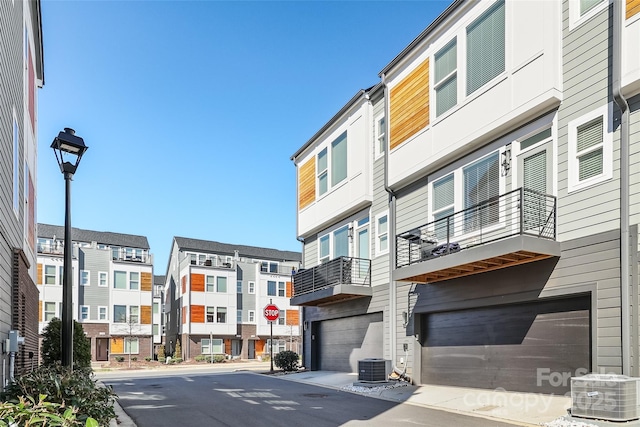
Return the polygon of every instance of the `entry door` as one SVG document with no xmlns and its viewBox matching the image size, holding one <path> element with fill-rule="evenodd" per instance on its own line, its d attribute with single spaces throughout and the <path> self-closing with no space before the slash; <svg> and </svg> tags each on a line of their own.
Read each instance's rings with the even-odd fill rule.
<svg viewBox="0 0 640 427">
<path fill-rule="evenodd" d="M 248 343 L 248 359 L 255 359 L 255 341 L 253 340 L 249 340 Z"/>
<path fill-rule="evenodd" d="M 108 359 L 108 354 L 109 338 L 96 338 L 96 360 L 99 361 L 107 361 Z"/>
<path fill-rule="evenodd" d="M 550 200 L 544 195 L 552 194 L 551 178 L 552 180 L 552 142 L 549 140 L 534 148 L 521 153 L 518 157 L 518 170 L 520 171 L 518 179 L 518 186 L 524 188 L 524 198 L 522 206 L 524 223 L 522 228 L 526 232 L 533 233 L 541 235 L 549 231 L 548 225 L 551 213 L 553 212 L 553 206 Z"/>
<path fill-rule="evenodd" d="M 357 270 L 360 278 L 366 278 L 369 273 L 369 264 L 361 260 L 367 260 L 370 258 L 369 241 L 370 243 L 369 230 L 368 223 L 362 227 L 357 230 L 357 256 L 360 260 L 358 260 L 359 264 L 359 268 Z"/>
</svg>

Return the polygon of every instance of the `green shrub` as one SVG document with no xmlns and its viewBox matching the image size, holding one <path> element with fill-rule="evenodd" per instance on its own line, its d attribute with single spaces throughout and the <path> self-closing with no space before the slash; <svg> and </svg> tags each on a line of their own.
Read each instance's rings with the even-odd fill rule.
<svg viewBox="0 0 640 427">
<path fill-rule="evenodd" d="M 204 355 L 198 355 L 194 357 L 194 360 L 197 362 L 201 362 L 208 361 L 209 359 L 209 357 Z"/>
<path fill-rule="evenodd" d="M 62 405 L 45 401 L 46 396 L 41 395 L 37 404 L 33 397 L 20 397 L 17 403 L 11 402 L 4 402 L 0 403 L 0 427 L 25 426 L 30 426 L 37 427 L 43 426 L 59 427 L 57 426 L 67 427 L 84 426 L 81 421 L 76 419 L 77 408 L 63 408 Z M 95 419 L 88 417 L 84 425 L 85 427 L 98 427 L 98 423 Z"/>
<path fill-rule="evenodd" d="M 226 359 L 227 358 L 223 355 L 221 354 L 217 354 L 215 355 L 214 356 L 214 363 L 221 363 L 225 361 Z"/>
<path fill-rule="evenodd" d="M 158 356 L 158 362 L 163 363 L 165 363 L 166 359 L 164 356 Z"/>
<path fill-rule="evenodd" d="M 149 362 L 153 359 L 152 358 L 148 356 L 143 359 L 147 362 Z"/>
<path fill-rule="evenodd" d="M 27 408 L 24 405 L 20 406 L 21 399 L 27 398 L 32 409 L 39 410 L 42 400 L 39 396 L 46 396 L 47 403 L 56 404 L 53 406 L 41 404 L 50 410 L 55 408 L 58 417 L 66 417 L 75 407 L 75 419 L 83 424 L 57 424 L 63 426 L 90 425 L 90 418 L 94 418 L 98 425 L 108 425 L 110 419 L 115 418 L 114 405 L 116 396 L 111 387 L 102 387 L 98 385 L 91 370 L 78 368 L 72 371 L 57 364 L 51 366 L 43 365 L 33 371 L 21 376 L 8 386 L 6 390 L 1 394 L 2 400 L 17 404 L 19 408 Z M 18 425 L 32 425 L 28 424 L 18 423 Z M 35 404 L 37 398 L 39 403 Z M 48 426 L 53 424 L 42 424 Z"/>
<path fill-rule="evenodd" d="M 61 360 L 62 360 L 62 337 L 61 333 L 62 325 L 62 321 L 58 318 L 53 318 L 44 329 L 42 333 L 43 338 L 41 350 L 43 364 L 48 365 L 52 365 Z M 73 362 L 74 366 L 85 368 L 91 366 L 91 348 L 90 341 L 85 334 L 81 323 L 74 321 L 73 342 Z"/>
<path fill-rule="evenodd" d="M 132 356 L 134 357 L 131 357 L 132 362 L 133 361 L 137 361 L 138 360 L 137 356 Z"/>
<path fill-rule="evenodd" d="M 176 363 L 176 359 L 175 358 L 171 358 L 170 360 L 169 358 L 169 364 L 174 364 Z"/>
<path fill-rule="evenodd" d="M 157 353 L 157 357 L 160 362 L 160 358 L 166 359 L 165 351 L 165 347 L 164 345 L 160 345 L 158 348 Z"/>
<path fill-rule="evenodd" d="M 123 362 L 125 361 L 125 357 L 123 356 L 115 356 L 115 360 L 118 362 Z"/>
<path fill-rule="evenodd" d="M 299 358 L 298 354 L 292 351 L 282 351 L 274 355 L 273 361 L 275 365 L 285 371 L 296 371 L 298 367 L 298 362 Z"/>
<path fill-rule="evenodd" d="M 172 359 L 176 361 L 174 362 L 178 364 L 183 362 L 183 359 L 181 358 L 174 358 L 176 359 Z"/>
</svg>

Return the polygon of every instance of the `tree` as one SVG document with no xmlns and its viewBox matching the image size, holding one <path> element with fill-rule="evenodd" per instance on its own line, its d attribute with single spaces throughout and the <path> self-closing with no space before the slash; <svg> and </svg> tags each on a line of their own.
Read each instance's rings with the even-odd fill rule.
<svg viewBox="0 0 640 427">
<path fill-rule="evenodd" d="M 119 318 L 119 325 L 121 330 L 123 330 L 125 349 L 128 355 L 128 366 L 131 367 L 131 349 L 133 338 L 137 338 L 138 334 L 141 332 L 141 327 L 138 316 L 123 316 Z"/>
<path fill-rule="evenodd" d="M 62 360 L 62 321 L 57 317 L 52 319 L 43 331 L 42 351 L 42 360 L 45 365 L 52 365 Z M 74 320 L 73 351 L 73 361 L 75 367 L 91 367 L 91 354 L 90 341 L 85 335 L 82 325 Z"/>
<path fill-rule="evenodd" d="M 174 352 L 174 358 L 177 358 L 182 359 L 182 351 L 180 341 L 178 338 L 176 341 L 176 344 Z"/>
</svg>

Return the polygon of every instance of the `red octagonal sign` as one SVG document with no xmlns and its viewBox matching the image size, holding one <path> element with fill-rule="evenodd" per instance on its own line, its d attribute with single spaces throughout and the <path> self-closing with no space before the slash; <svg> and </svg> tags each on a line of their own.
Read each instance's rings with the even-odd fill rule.
<svg viewBox="0 0 640 427">
<path fill-rule="evenodd" d="M 277 306 L 273 304 L 270 304 L 264 307 L 264 316 L 268 321 L 272 321 L 272 322 L 277 320 L 279 316 L 279 310 Z"/>
</svg>

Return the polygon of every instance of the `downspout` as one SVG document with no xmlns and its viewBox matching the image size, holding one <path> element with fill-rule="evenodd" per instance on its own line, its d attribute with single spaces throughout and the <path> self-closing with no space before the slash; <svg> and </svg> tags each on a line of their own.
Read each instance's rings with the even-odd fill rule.
<svg viewBox="0 0 640 427">
<path fill-rule="evenodd" d="M 311 363 L 309 360 L 308 366 L 304 363 L 309 359 L 305 354 L 305 345 L 306 339 L 304 326 L 306 321 L 305 317 L 306 311 L 303 305 L 301 312 L 301 322 L 299 322 L 299 328 L 301 328 L 299 335 L 301 340 L 300 345 L 301 345 L 302 361 L 303 366 L 309 370 L 311 370 Z M 304 252 L 305 248 L 304 243 L 304 238 L 296 237 L 296 240 L 301 243 L 302 248 L 301 253 L 301 263 L 300 268 L 304 268 L 305 262 Z M 293 276 L 292 278 L 292 287 L 293 285 Z"/>
<path fill-rule="evenodd" d="M 631 375 L 631 360 L 630 344 L 631 326 L 630 318 L 631 314 L 630 299 L 631 284 L 630 275 L 630 263 L 629 209 L 629 106 L 621 91 L 623 9 L 621 0 L 613 0 L 613 39 L 612 66 L 613 82 L 612 86 L 613 98 L 621 111 L 620 128 L 620 243 L 621 318 L 622 374 Z M 634 371 L 638 371 L 638 366 L 637 354 Z"/>
<path fill-rule="evenodd" d="M 384 153 L 384 187 L 389 196 L 389 226 L 388 230 L 389 234 L 394 233 L 389 239 L 389 302 L 390 328 L 389 332 L 390 340 L 390 354 L 393 366 L 395 366 L 397 355 L 397 333 L 396 329 L 397 309 L 397 288 L 392 274 L 395 267 L 396 239 L 395 240 L 396 220 L 396 193 L 388 186 L 388 168 L 390 139 L 389 100 L 388 88 L 386 82 L 386 75 L 382 74 L 382 79 L 385 107 L 385 133 L 387 136 L 387 146 Z M 406 367 L 408 360 L 405 360 Z"/>
</svg>

